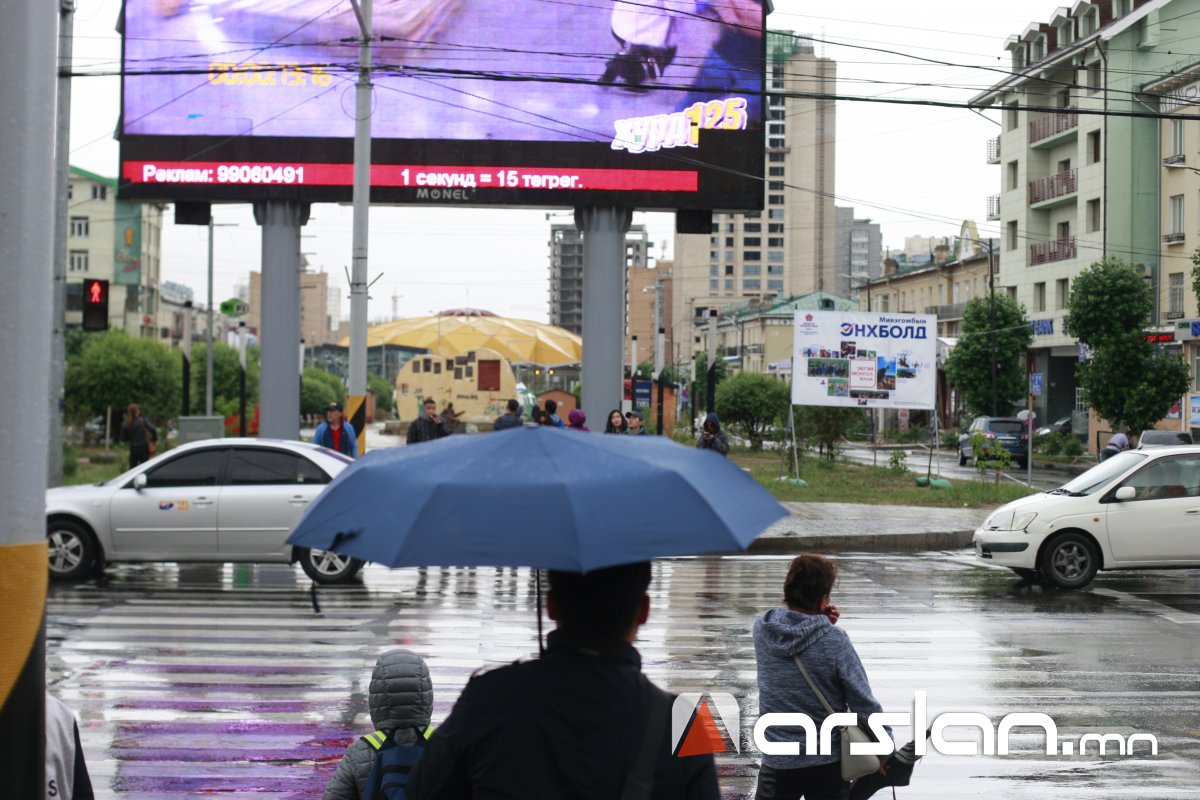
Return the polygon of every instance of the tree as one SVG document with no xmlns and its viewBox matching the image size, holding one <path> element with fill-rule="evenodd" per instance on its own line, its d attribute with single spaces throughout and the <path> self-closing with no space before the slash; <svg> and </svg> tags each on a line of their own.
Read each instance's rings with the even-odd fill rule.
<svg viewBox="0 0 1200 800">
<path fill-rule="evenodd" d="M 1182 359 L 1148 342 L 1144 335 L 1154 307 L 1153 290 L 1131 264 L 1113 257 L 1092 264 L 1078 275 L 1073 283 L 1069 303 L 1068 331 L 1089 348 L 1091 356 L 1077 366 L 1076 375 L 1090 405 L 1117 429 L 1141 431 L 1164 417 L 1172 404 L 1189 390 L 1190 371 Z"/>
<path fill-rule="evenodd" d="M 852 429 L 861 425 L 865 419 L 865 410 L 856 408 L 809 406 L 796 406 L 794 416 L 794 422 L 796 426 L 797 438 L 806 441 L 816 441 L 821 452 L 830 460 L 834 460 L 837 443 L 843 440 Z"/>
<path fill-rule="evenodd" d="M 377 411 L 386 411 L 390 413 L 395 411 L 394 404 L 394 386 L 384 377 L 368 371 L 367 378 L 368 389 L 374 393 L 376 397 L 375 403 Z"/>
<path fill-rule="evenodd" d="M 324 415 L 330 403 L 337 402 L 344 403 L 346 395 L 344 385 L 339 377 L 316 367 L 309 366 L 304 369 L 301 382 L 301 413 Z"/>
<path fill-rule="evenodd" d="M 112 330 L 76 341 L 79 349 L 68 359 L 64 380 L 64 392 L 69 411 L 74 415 L 104 414 L 111 407 L 115 416 L 124 411 L 130 402 L 136 402 L 146 417 L 160 424 L 178 415 L 181 407 L 181 367 L 179 357 L 158 341 L 131 337 L 122 330 Z"/>
<path fill-rule="evenodd" d="M 739 373 L 722 382 L 717 388 L 715 400 L 716 411 L 726 424 L 738 426 L 750 441 L 752 450 L 760 450 L 766 428 L 777 421 L 786 413 L 790 399 L 789 387 L 785 382 L 755 373 Z"/>
<path fill-rule="evenodd" d="M 962 331 L 958 343 L 947 358 L 945 368 L 948 379 L 959 391 L 967 408 L 976 414 L 1005 414 L 1026 396 L 1026 377 L 1020 359 L 1033 341 L 1023 306 L 1003 293 L 994 297 L 994 313 L 991 298 L 974 298 L 966 304 L 963 315 Z M 995 394 L 993 398 L 993 367 L 995 371 Z"/>
<path fill-rule="evenodd" d="M 228 417 L 239 413 L 239 354 L 237 348 L 220 341 L 214 341 L 213 354 L 213 415 Z M 193 414 L 203 414 L 205 409 L 207 362 L 207 348 L 204 343 L 193 344 L 191 355 L 191 401 Z M 258 402 L 260 374 L 260 348 L 256 345 L 247 347 L 246 389 L 248 416 L 252 415 L 252 410 Z"/>
</svg>

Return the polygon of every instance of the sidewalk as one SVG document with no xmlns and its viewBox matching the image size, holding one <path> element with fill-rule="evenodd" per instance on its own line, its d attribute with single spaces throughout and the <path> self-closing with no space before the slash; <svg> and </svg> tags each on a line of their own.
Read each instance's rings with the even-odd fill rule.
<svg viewBox="0 0 1200 800">
<path fill-rule="evenodd" d="M 887 552 L 956 549 L 968 547 L 974 531 L 990 513 L 991 509 L 959 509 L 888 505 L 785 502 L 791 516 L 777 522 L 750 545 L 749 552 L 765 554 L 784 553 L 856 551 Z"/>
</svg>

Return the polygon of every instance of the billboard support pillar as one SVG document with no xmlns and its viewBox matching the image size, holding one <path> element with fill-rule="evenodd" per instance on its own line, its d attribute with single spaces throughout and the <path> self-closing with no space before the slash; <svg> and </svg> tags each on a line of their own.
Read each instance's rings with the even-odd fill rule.
<svg viewBox="0 0 1200 800">
<path fill-rule="evenodd" d="M 362 35 L 359 50 L 359 72 L 356 88 L 353 191 L 352 252 L 350 287 L 350 337 L 348 383 L 349 397 L 364 397 L 367 389 L 366 371 L 368 316 L 368 255 L 370 192 L 372 88 L 370 74 L 372 63 L 372 0 L 358 0 L 352 4 Z"/>
<path fill-rule="evenodd" d="M 296 356 L 300 340 L 299 298 L 300 294 L 300 229 L 308 221 L 309 204 L 290 201 L 267 201 L 254 204 L 255 219 L 262 228 L 262 310 L 259 334 L 261 344 L 260 413 L 260 436 L 292 440 L 299 438 L 299 368 Z"/>
<path fill-rule="evenodd" d="M 597 420 L 610 409 L 622 407 L 625 303 L 625 237 L 632 220 L 632 209 L 609 207 L 588 207 L 575 209 L 575 224 L 583 235 L 583 343 L 581 405 L 586 414 Z"/>
<path fill-rule="evenodd" d="M 5 408 L 25 411 L 26 425 L 6 426 L 0 434 L 0 447 L 7 456 L 0 464 L 0 560 L 5 578 L 0 584 L 0 628 L 5 634 L 5 658 L 0 661 L 0 767 L 5 777 L 5 798 L 45 798 L 45 700 L 44 619 L 48 570 L 44 495 L 47 486 L 49 426 L 58 408 L 47 409 L 51 388 L 47 365 L 51 358 L 53 260 L 55 141 L 45 133 L 54 130 L 58 10 L 55 3 L 5 3 L 0 35 L 0 105 L 8 115 L 0 161 L 4 191 L 0 193 L 0 240 L 5 258 L 5 291 L 0 294 L 0 400 Z"/>
</svg>

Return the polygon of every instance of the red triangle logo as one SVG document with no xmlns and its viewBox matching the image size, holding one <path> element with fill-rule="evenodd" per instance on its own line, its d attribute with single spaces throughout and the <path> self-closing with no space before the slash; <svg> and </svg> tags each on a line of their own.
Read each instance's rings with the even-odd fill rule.
<svg viewBox="0 0 1200 800">
<path fill-rule="evenodd" d="M 681 757 L 688 756 L 729 752 L 730 748 L 721 727 L 714 718 L 707 699 L 701 699 L 693 712 L 688 731 L 680 744 L 677 755 Z"/>
</svg>

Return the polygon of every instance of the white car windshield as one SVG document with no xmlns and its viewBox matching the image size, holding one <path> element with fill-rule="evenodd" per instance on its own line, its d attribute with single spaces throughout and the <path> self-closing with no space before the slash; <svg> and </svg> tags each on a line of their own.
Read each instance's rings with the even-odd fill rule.
<svg viewBox="0 0 1200 800">
<path fill-rule="evenodd" d="M 1127 451 L 1118 454 L 1102 462 L 1051 493 L 1064 494 L 1075 496 L 1084 496 L 1094 494 L 1107 486 L 1118 476 L 1126 472 L 1138 463 L 1148 457 L 1145 453 Z"/>
</svg>

